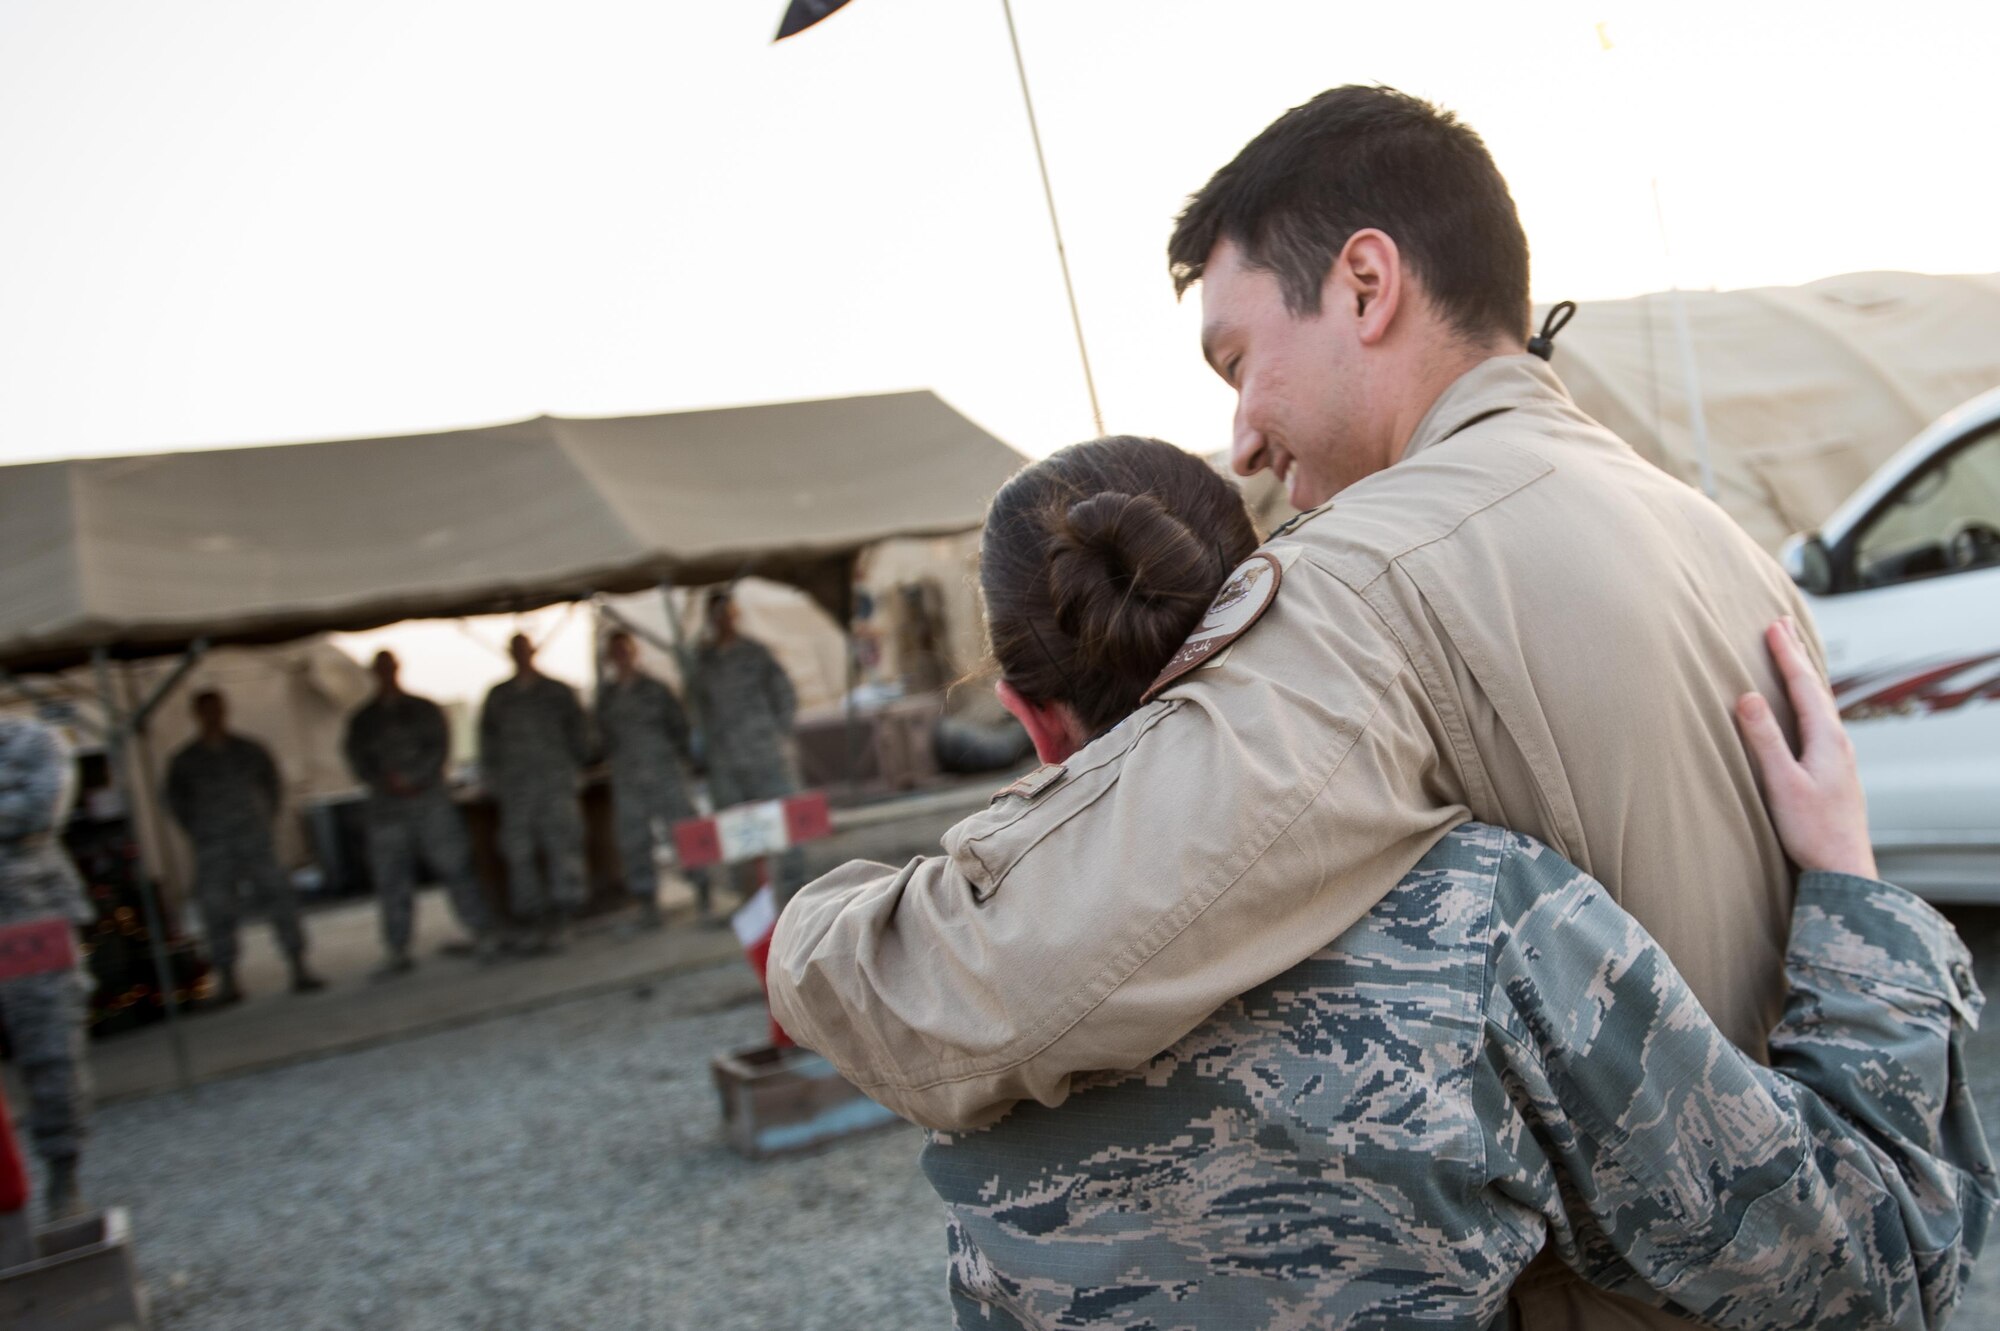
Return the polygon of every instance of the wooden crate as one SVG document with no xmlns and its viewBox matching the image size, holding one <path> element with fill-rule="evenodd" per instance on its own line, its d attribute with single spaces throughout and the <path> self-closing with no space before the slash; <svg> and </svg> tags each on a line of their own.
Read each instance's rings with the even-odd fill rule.
<svg viewBox="0 0 2000 1331">
<path fill-rule="evenodd" d="M 718 1055 L 712 1061 L 712 1072 L 721 1101 L 725 1140 L 737 1151 L 753 1160 L 818 1146 L 829 1141 L 899 1121 L 895 1115 L 856 1089 L 825 1059 L 806 1050 L 765 1045 Z"/>
<path fill-rule="evenodd" d="M 131 1247 L 129 1216 L 121 1207 L 43 1229 L 37 1234 L 38 1259 L 0 1271 L 0 1326 L 12 1331 L 142 1331 L 148 1325 L 144 1295 L 139 1285 Z"/>
</svg>

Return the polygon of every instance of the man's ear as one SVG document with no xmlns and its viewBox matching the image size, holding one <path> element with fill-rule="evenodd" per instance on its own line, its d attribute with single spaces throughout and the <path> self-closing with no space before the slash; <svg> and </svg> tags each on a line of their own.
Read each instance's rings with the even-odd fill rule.
<svg viewBox="0 0 2000 1331">
<path fill-rule="evenodd" d="M 1397 246 L 1392 238 L 1376 228 L 1364 228 L 1350 237 L 1331 269 L 1323 296 L 1323 307 L 1356 321 L 1355 338 L 1362 345 L 1376 345 L 1387 335 L 1405 293 L 1404 272 Z"/>
<path fill-rule="evenodd" d="M 1028 700 L 1006 681 L 1001 679 L 995 686 L 996 694 L 1003 707 L 1019 721 L 1027 731 L 1039 758 L 1045 763 L 1061 763 L 1072 755 L 1078 747 L 1072 732 L 1072 723 L 1067 710 L 1059 703 L 1039 703 Z"/>
</svg>

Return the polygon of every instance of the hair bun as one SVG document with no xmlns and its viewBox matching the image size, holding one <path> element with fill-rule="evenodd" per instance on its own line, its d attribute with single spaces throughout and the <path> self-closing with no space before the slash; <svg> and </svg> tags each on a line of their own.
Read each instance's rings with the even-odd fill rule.
<svg viewBox="0 0 2000 1331">
<path fill-rule="evenodd" d="M 1211 545 L 1151 495 L 1106 492 L 1077 501 L 1052 513 L 1048 567 L 1049 586 L 1056 625 L 1078 646 L 1079 662 L 1085 670 L 1146 675 L 1143 686 L 1200 621 L 1219 579 L 1218 557 Z"/>
</svg>

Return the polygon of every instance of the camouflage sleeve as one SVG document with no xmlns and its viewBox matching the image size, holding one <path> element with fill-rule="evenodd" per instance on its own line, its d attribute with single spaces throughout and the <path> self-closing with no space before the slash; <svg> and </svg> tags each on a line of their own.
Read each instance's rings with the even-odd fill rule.
<svg viewBox="0 0 2000 1331">
<path fill-rule="evenodd" d="M 163 792 L 168 809 L 184 830 L 190 827 L 194 804 L 189 756 L 190 750 L 185 747 L 176 753 L 170 762 Z"/>
<path fill-rule="evenodd" d="M 478 725 L 479 744 L 478 759 L 482 782 L 490 785 L 505 763 L 504 745 L 500 737 L 501 729 L 496 711 L 496 691 L 489 691 L 482 703 Z"/>
<path fill-rule="evenodd" d="M 263 792 L 274 809 L 282 804 L 282 781 L 270 750 L 262 744 L 246 740 L 251 760 L 253 777 L 259 789 Z"/>
<path fill-rule="evenodd" d="M 74 774 L 68 751 L 60 736 L 46 726 L 22 725 L 0 750 L 0 834 L 0 841 L 15 840 L 51 831 L 61 824 L 73 793 Z"/>
<path fill-rule="evenodd" d="M 356 779 L 371 788 L 380 786 L 382 778 L 376 746 L 373 742 L 373 728 L 369 723 L 370 713 L 365 706 L 349 717 L 343 741 L 343 755 Z"/>
<path fill-rule="evenodd" d="M 570 756 L 579 765 L 588 763 L 591 759 L 592 727 L 575 690 L 566 685 L 560 685 L 562 701 L 561 710 L 564 734 Z"/>
<path fill-rule="evenodd" d="M 765 674 L 767 696 L 781 732 L 788 733 L 792 730 L 796 713 L 796 691 L 785 671 L 774 655 L 760 644 L 759 649 L 762 655 Z"/>
<path fill-rule="evenodd" d="M 420 727 L 421 746 L 419 755 L 422 766 L 420 772 L 409 774 L 419 782 L 442 776 L 450 761 L 451 747 L 450 727 L 442 708 L 427 701 L 422 711 L 423 720 Z"/>
<path fill-rule="evenodd" d="M 1936 1327 L 1955 1305 L 1996 1201 L 1994 1170 L 1963 1076 L 1962 1041 L 1982 1002 L 1952 927 L 1912 895 L 1885 883 L 1808 873 L 1800 886 L 1787 967 L 1791 993 L 1772 1042 L 1773 1067 L 1763 1069 L 1720 1035 L 1657 944 L 1597 884 L 1547 851 L 1519 841 L 1495 905 L 1506 917 L 1496 940 L 1488 1025 L 1492 1051 L 1522 1120 L 1497 1152 L 1503 1187 L 1542 1209 L 1562 1257 L 1593 1283 L 1728 1327 Z"/>
<path fill-rule="evenodd" d="M 608 759 L 615 755 L 617 747 L 617 729 L 609 723 L 607 717 L 607 701 L 610 677 L 600 675 L 591 710 L 597 736 L 604 756 Z"/>
<path fill-rule="evenodd" d="M 669 740 L 675 751 L 684 762 L 691 761 L 690 728 L 688 716 L 671 688 L 662 683 L 661 688 L 663 717 Z"/>
</svg>

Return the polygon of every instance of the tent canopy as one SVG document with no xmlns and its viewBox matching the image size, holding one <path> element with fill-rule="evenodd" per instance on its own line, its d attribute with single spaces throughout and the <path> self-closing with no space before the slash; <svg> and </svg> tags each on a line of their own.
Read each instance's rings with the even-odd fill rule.
<svg viewBox="0 0 2000 1331">
<path fill-rule="evenodd" d="M 30 464 L 0 469 L 0 664 L 14 670 L 62 668 L 104 647 L 121 656 L 177 651 L 192 641 L 267 642 L 412 618 L 512 611 L 588 594 L 725 580 L 749 572 L 799 583 L 842 614 L 851 559 L 860 547 L 891 536 L 945 534 L 978 526 L 990 496 L 1024 459 L 927 391 L 597 420 L 545 417 L 511 424 L 412 436 Z"/>
<path fill-rule="evenodd" d="M 1695 355 L 1718 501 L 1761 545 L 1774 550 L 1790 533 L 1815 527 L 1880 464 L 1934 418 L 2000 382 L 2000 275 L 1946 276 L 1878 271 L 1830 278 L 1797 287 L 1681 293 Z M 1675 320 L 1675 294 L 1661 293 L 1622 300 L 1586 302 L 1556 341 L 1552 364 L 1580 407 L 1669 473 L 1699 487 L 1700 467 Z M 1261 520 L 1274 525 L 1292 513 L 1275 483 L 1260 475 L 1246 487 Z M 1537 327 L 1547 307 L 1535 309 Z"/>
</svg>

